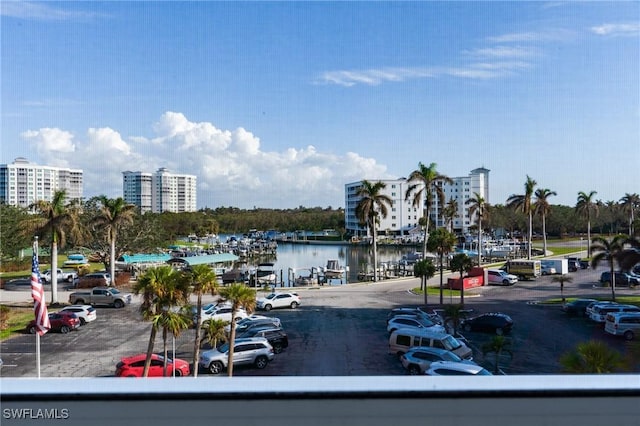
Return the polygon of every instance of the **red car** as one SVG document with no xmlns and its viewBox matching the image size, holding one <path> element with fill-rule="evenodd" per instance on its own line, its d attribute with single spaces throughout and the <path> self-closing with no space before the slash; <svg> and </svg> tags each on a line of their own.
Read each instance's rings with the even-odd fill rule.
<svg viewBox="0 0 640 426">
<path fill-rule="evenodd" d="M 48 315 L 51 325 L 51 329 L 48 331 L 58 331 L 61 333 L 65 334 L 80 327 L 81 322 L 75 313 L 67 311 L 60 311 L 62 312 L 49 313 Z M 36 331 L 36 321 L 34 318 L 27 326 L 27 332 L 34 335 Z"/>
<path fill-rule="evenodd" d="M 116 367 L 116 371 L 115 375 L 118 377 L 142 377 L 146 355 L 147 354 L 143 353 L 129 357 L 122 358 Z M 190 367 L 189 363 L 183 360 L 179 359 L 172 360 L 171 358 L 167 358 L 167 372 L 166 376 L 173 376 L 173 370 L 175 365 L 175 376 L 188 376 L 190 373 Z M 164 357 L 157 354 L 152 354 L 150 367 L 148 377 L 162 377 L 163 373 Z"/>
</svg>

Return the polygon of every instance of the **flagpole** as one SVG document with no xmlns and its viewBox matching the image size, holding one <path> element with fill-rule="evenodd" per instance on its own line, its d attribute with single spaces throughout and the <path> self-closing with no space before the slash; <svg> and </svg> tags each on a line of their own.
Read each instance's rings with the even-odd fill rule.
<svg viewBox="0 0 640 426">
<path fill-rule="evenodd" d="M 35 334 L 36 338 L 36 354 L 37 374 L 37 378 L 40 379 L 41 377 L 41 370 L 40 347 L 40 334 L 37 330 Z M 34 237 L 33 252 L 33 256 L 36 262 L 39 262 L 38 238 L 37 236 L 36 236 Z"/>
<path fill-rule="evenodd" d="M 40 337 L 48 331 L 51 327 L 48 315 L 47 307 L 43 287 L 40 276 L 38 258 L 38 238 L 36 235 L 34 238 L 32 259 L 31 282 L 31 294 L 34 301 L 34 307 L 35 321 L 33 327 L 36 337 L 36 352 L 37 378 L 39 379 L 41 375 L 40 342 Z"/>
</svg>

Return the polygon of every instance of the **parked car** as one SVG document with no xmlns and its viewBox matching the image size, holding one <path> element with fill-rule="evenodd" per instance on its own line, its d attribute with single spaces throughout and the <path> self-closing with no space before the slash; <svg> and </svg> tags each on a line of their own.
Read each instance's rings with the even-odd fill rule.
<svg viewBox="0 0 640 426">
<path fill-rule="evenodd" d="M 399 315 L 405 315 L 414 316 L 421 319 L 427 319 L 439 324 L 443 324 L 444 320 L 439 314 L 435 313 L 428 313 L 418 308 L 404 307 L 399 308 L 395 308 L 390 311 L 387 317 L 387 323 L 393 318 Z"/>
<path fill-rule="evenodd" d="M 601 305 L 606 305 L 611 304 L 615 305 L 619 304 L 617 302 L 609 301 L 596 301 L 591 303 L 587 306 L 585 310 L 587 318 L 588 317 L 590 317 L 595 307 Z"/>
<path fill-rule="evenodd" d="M 277 318 L 267 318 L 263 319 L 255 319 L 250 321 L 246 321 L 246 319 L 237 322 L 235 328 L 237 335 L 257 328 L 281 328 L 281 321 Z M 224 329 L 228 334 L 230 331 L 230 325 L 226 325 Z"/>
<path fill-rule="evenodd" d="M 513 320 L 508 315 L 501 313 L 486 313 L 474 317 L 463 320 L 461 323 L 462 328 L 466 331 L 470 331 L 489 332 L 501 335 L 509 333 L 513 326 Z"/>
<path fill-rule="evenodd" d="M 94 272 L 79 277 L 76 286 L 80 288 L 107 287 L 112 285 L 111 280 L 110 273 L 106 272 Z"/>
<path fill-rule="evenodd" d="M 614 273 L 616 286 L 628 286 L 632 287 L 640 284 L 640 278 L 637 277 L 626 272 L 616 271 Z M 601 274 L 599 282 L 603 284 L 603 286 L 610 287 L 612 284 L 611 274 L 610 271 L 605 271 Z"/>
<path fill-rule="evenodd" d="M 629 341 L 633 340 L 635 336 L 640 334 L 640 312 L 619 312 L 607 314 L 605 321 L 605 332 L 614 335 L 620 335 Z"/>
<path fill-rule="evenodd" d="M 424 374 L 429 368 L 433 362 L 441 361 L 462 362 L 475 365 L 475 362 L 471 361 L 465 361 L 453 352 L 444 349 L 432 347 L 422 347 L 420 346 L 411 348 L 407 352 L 400 356 L 400 360 L 404 368 L 412 375 Z"/>
<path fill-rule="evenodd" d="M 394 354 L 401 355 L 405 353 L 413 347 L 433 347 L 447 350 L 452 352 L 461 358 L 471 360 L 473 356 L 473 350 L 466 345 L 466 339 L 456 338 L 448 334 L 433 332 L 423 329 L 401 328 L 391 333 L 389 340 L 389 353 Z"/>
<path fill-rule="evenodd" d="M 608 304 L 606 305 L 595 305 L 592 310 L 590 315 L 590 319 L 598 323 L 604 323 L 608 314 L 616 312 L 640 312 L 640 307 L 634 305 L 612 304 Z"/>
<path fill-rule="evenodd" d="M 557 273 L 556 268 L 549 264 L 550 263 L 541 262 L 541 274 L 544 275 L 554 275 Z"/>
<path fill-rule="evenodd" d="M 419 318 L 408 315 L 400 315 L 392 318 L 387 324 L 387 332 L 392 333 L 401 328 L 423 329 L 439 333 L 445 333 L 446 331 L 444 327 L 429 319 Z"/>
<path fill-rule="evenodd" d="M 274 292 L 265 297 L 258 299 L 256 305 L 257 309 L 268 311 L 275 308 L 284 308 L 288 307 L 292 309 L 297 308 L 300 304 L 300 298 L 298 294 L 294 292 L 288 292 L 282 293 L 278 292 Z"/>
<path fill-rule="evenodd" d="M 265 338 L 257 337 L 259 338 L 246 338 L 236 339 L 234 345 L 234 350 L 233 365 L 253 365 L 259 369 L 265 368 L 274 357 L 274 349 Z M 216 349 L 212 349 L 201 353 L 199 361 L 199 366 L 213 374 L 218 374 L 228 367 L 228 355 L 230 346 L 228 341 Z"/>
<path fill-rule="evenodd" d="M 579 259 L 573 258 L 569 258 L 568 261 L 568 268 L 569 272 L 575 272 L 582 268 L 581 264 Z"/>
<path fill-rule="evenodd" d="M 70 305 L 62 308 L 59 312 L 71 312 L 75 313 L 78 317 L 80 321 L 81 325 L 85 325 L 86 323 L 94 321 L 97 317 L 96 310 L 93 306 L 89 305 Z"/>
<path fill-rule="evenodd" d="M 278 354 L 288 347 L 288 336 L 285 331 L 280 328 L 266 328 L 256 327 L 236 335 L 236 338 L 240 338 L 261 337 L 266 338 L 273 348 L 274 353 Z"/>
<path fill-rule="evenodd" d="M 146 353 L 142 353 L 134 356 L 122 358 L 120 362 L 116 365 L 115 377 L 142 377 L 146 358 Z M 167 357 L 167 371 L 166 376 L 173 376 L 175 371 L 175 376 L 186 376 L 190 375 L 190 365 L 188 361 L 176 358 L 175 360 Z M 164 377 L 164 356 L 157 354 L 152 354 L 148 377 Z"/>
<path fill-rule="evenodd" d="M 231 322 L 232 317 L 233 313 L 233 307 L 230 305 L 218 305 L 206 311 L 202 312 L 201 317 L 203 322 L 210 320 L 220 320 L 228 322 Z M 235 313 L 235 321 L 238 321 L 248 316 L 244 308 L 238 308 Z M 196 319 L 194 315 L 194 321 Z"/>
<path fill-rule="evenodd" d="M 572 316 L 577 316 L 584 317 L 588 316 L 586 310 L 589 305 L 598 301 L 594 299 L 576 299 L 565 303 L 562 305 L 562 309 L 567 315 Z"/>
<path fill-rule="evenodd" d="M 468 375 L 485 376 L 490 376 L 493 374 L 481 366 L 467 363 L 442 361 L 438 362 L 433 362 L 424 374 L 432 376 L 447 375 L 464 376 Z"/>
<path fill-rule="evenodd" d="M 68 333 L 69 331 L 77 329 L 80 325 L 80 321 L 77 315 L 72 312 L 56 312 L 47 314 L 51 325 L 50 331 L 57 331 L 64 334 Z M 26 327 L 27 332 L 31 334 L 36 334 L 36 321 L 34 318 Z"/>
<path fill-rule="evenodd" d="M 512 285 L 518 282 L 517 276 L 510 274 L 503 270 L 497 269 L 487 269 L 488 282 L 489 284 L 508 285 Z"/>
</svg>

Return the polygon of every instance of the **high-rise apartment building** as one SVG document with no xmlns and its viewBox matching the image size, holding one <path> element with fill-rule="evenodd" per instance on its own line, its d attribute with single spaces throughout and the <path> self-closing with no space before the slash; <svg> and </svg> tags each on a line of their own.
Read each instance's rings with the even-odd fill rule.
<svg viewBox="0 0 640 426">
<path fill-rule="evenodd" d="M 440 204 L 436 197 L 429 213 L 430 219 L 438 228 L 447 225 L 443 212 L 446 205 L 450 200 L 454 200 L 457 207 L 457 216 L 453 220 L 452 227 L 455 232 L 466 234 L 471 226 L 475 224 L 475 218 L 469 215 L 467 201 L 474 197 L 473 193 L 478 193 L 489 204 L 489 170 L 482 167 L 471 171 L 468 176 L 451 178 L 453 183 L 438 182 L 437 185 L 441 186 L 444 194 L 444 204 Z M 413 206 L 413 197 L 405 198 L 406 192 L 409 185 L 405 177 L 394 180 L 380 180 L 387 186 L 380 192 L 391 198 L 392 204 L 388 209 L 388 214 L 386 218 L 379 217 L 380 222 L 377 228 L 381 234 L 385 233 L 393 235 L 405 235 L 419 226 L 419 221 L 423 213 L 424 199 L 420 200 L 417 206 Z M 345 227 L 347 232 L 357 235 L 368 235 L 366 227 L 359 223 L 356 213 L 356 208 L 361 198 L 356 195 L 358 190 L 362 185 L 361 181 L 345 184 Z M 379 180 L 371 180 L 372 183 Z"/>
<path fill-rule="evenodd" d="M 0 164 L 0 201 L 12 206 L 27 207 L 38 200 L 51 201 L 55 192 L 59 190 L 66 190 L 66 200 L 81 200 L 83 196 L 83 171 L 79 169 L 74 169 L 39 165 L 31 163 L 24 158 L 18 157 L 10 164 Z"/>
<path fill-rule="evenodd" d="M 187 212 L 196 211 L 196 186 L 197 180 L 196 175 L 174 174 L 165 168 L 160 168 L 156 173 L 123 171 L 123 197 L 126 202 L 138 206 L 141 213 L 152 212 L 156 213 L 167 212 Z"/>
</svg>

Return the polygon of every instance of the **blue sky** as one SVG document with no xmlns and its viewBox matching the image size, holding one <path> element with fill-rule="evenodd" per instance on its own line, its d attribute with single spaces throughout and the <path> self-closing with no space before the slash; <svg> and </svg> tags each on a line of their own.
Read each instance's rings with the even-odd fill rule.
<svg viewBox="0 0 640 426">
<path fill-rule="evenodd" d="M 122 170 L 154 171 L 161 167 L 198 176 L 198 207 L 250 207 L 344 206 L 344 183 L 406 176 L 421 163 L 437 163 L 440 173 L 462 177 L 481 165 L 491 170 L 489 203 L 502 205 L 509 195 L 522 193 L 527 174 L 557 194 L 550 202 L 574 206 L 578 191 L 597 191 L 597 199 L 618 201 L 626 193 L 640 193 L 640 2 L 25 2 L 3 1 L 1 5 L 1 164 L 22 156 L 35 163 L 80 168 L 85 171 L 85 195 L 122 196 Z"/>
</svg>

